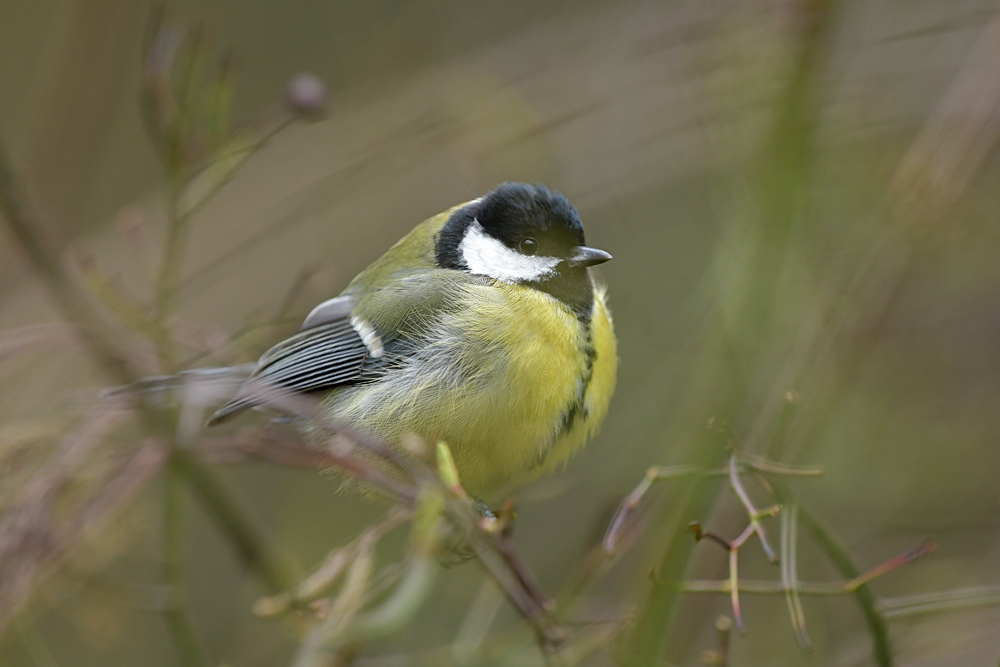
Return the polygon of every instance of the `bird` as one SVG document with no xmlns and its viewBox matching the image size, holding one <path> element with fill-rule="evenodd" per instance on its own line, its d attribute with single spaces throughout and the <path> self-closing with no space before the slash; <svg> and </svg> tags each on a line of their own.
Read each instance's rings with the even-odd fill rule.
<svg viewBox="0 0 1000 667">
<path fill-rule="evenodd" d="M 590 268 L 612 259 L 610 253 L 586 246 L 580 215 L 566 197 L 539 184 L 503 183 L 483 196 L 451 208 L 419 224 L 350 282 L 341 294 L 314 307 L 297 333 L 266 351 L 234 397 L 210 417 L 209 426 L 257 405 L 263 387 L 317 395 L 323 415 L 403 449 L 406 438 L 416 436 L 427 443 L 447 442 L 464 489 L 477 499 L 505 492 L 561 465 L 596 433 L 604 419 L 617 381 L 617 346 L 605 288 L 594 280 Z"/>
</svg>

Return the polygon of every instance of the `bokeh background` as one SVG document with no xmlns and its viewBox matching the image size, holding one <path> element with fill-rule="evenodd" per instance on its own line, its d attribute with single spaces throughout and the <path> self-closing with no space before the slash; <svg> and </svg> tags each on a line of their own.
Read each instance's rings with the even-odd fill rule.
<svg viewBox="0 0 1000 667">
<path fill-rule="evenodd" d="M 234 119 L 245 124 L 282 95 L 291 75 L 311 70 L 329 86 L 328 112 L 322 120 L 294 125 L 273 139 L 195 216 L 179 294 L 179 315 L 191 338 L 209 345 L 276 312 L 304 266 L 314 271 L 288 312 L 298 315 L 332 294 L 417 222 L 510 180 L 546 183 L 577 205 L 591 244 L 615 255 L 599 272 L 609 289 L 620 350 L 619 387 L 602 433 L 565 471 L 520 490 L 515 542 L 545 588 L 554 591 L 601 537 L 614 507 L 651 465 L 692 463 L 711 423 L 739 447 L 790 463 L 822 466 L 826 475 L 792 484 L 799 502 L 828 525 L 863 570 L 932 538 L 934 554 L 872 583 L 876 595 L 890 597 L 1000 584 L 1000 450 L 1000 165 L 992 154 L 1000 129 L 1000 7 L 992 0 L 762 0 L 397 2 L 176 0 L 168 7 L 171 19 L 205 27 L 214 44 L 233 51 L 239 74 Z M 70 266 L 91 257 L 139 299 L 150 292 L 151 260 L 136 253 L 120 230 L 137 226 L 163 237 L 163 169 L 145 134 L 138 101 L 148 3 L 131 0 L 38 0 L 0 3 L 0 134 L 50 235 Z M 159 612 L 159 485 L 155 482 L 48 578 L 0 641 L 0 665 L 178 665 Z M 254 618 L 250 607 L 263 590 L 195 506 L 186 557 L 190 609 L 210 662 L 245 667 L 287 664 L 298 640 L 288 624 Z M 340 490 L 331 476 L 257 463 L 220 467 L 223 480 L 258 525 L 306 571 L 380 515 L 381 509 Z M 103 384 L 77 351 L 66 349 L 0 359 L 0 504 L 9 502 L 48 450 L 45 444 Z M 804 599 L 815 655 L 797 647 L 782 596 L 744 596 L 746 637 L 733 636 L 729 665 L 877 665 L 863 615 L 850 595 Z M 732 537 L 743 528 L 739 507 L 721 485 L 692 505 L 666 481 L 637 543 L 592 590 L 593 615 L 625 616 L 646 605 L 673 522 L 694 520 Z M 484 579 L 482 569 L 472 562 L 446 570 L 422 613 L 396 636 L 363 647 L 352 664 L 367 667 L 462 664 L 449 649 Z M 894 665 L 996 665 L 1000 657 L 1000 609 L 988 605 L 889 621 Z M 59 320 L 43 286 L 8 236 L 0 236 L 0 331 Z M 726 596 L 682 596 L 657 664 L 696 665 L 715 644 L 714 619 L 729 610 Z M 295 327 L 258 327 L 219 356 L 247 362 Z M 691 577 L 726 578 L 725 553 L 704 542 L 690 556 Z M 840 577 L 820 550 L 801 535 L 800 577 L 823 581 Z M 629 630 L 584 665 L 628 664 Z M 740 574 L 777 578 L 761 554 L 749 548 Z M 492 627 L 524 635 L 516 614 L 504 606 Z M 467 664 L 526 664 L 524 654 Z"/>
</svg>

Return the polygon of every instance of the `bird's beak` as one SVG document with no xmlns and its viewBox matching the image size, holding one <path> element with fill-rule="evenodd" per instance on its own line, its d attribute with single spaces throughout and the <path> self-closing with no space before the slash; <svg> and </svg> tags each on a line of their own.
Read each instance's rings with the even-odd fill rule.
<svg viewBox="0 0 1000 667">
<path fill-rule="evenodd" d="M 600 264 L 612 259 L 613 256 L 603 250 L 582 246 L 576 248 L 575 254 L 569 258 L 568 262 L 570 266 L 581 267 L 588 267 Z"/>
</svg>

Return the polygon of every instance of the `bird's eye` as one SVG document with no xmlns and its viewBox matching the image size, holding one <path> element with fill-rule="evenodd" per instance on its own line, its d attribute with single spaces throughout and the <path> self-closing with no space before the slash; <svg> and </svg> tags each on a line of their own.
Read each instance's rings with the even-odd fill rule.
<svg viewBox="0 0 1000 667">
<path fill-rule="evenodd" d="M 520 241 L 518 248 L 521 253 L 527 255 L 535 255 L 538 250 L 538 246 L 537 241 L 533 238 L 529 237 Z"/>
</svg>

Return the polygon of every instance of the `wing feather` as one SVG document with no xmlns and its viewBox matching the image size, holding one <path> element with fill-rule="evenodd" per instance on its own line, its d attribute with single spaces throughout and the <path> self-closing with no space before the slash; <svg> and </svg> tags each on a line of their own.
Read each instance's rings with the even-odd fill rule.
<svg viewBox="0 0 1000 667">
<path fill-rule="evenodd" d="M 480 288 L 494 284 L 492 279 L 455 270 L 434 268 L 411 270 L 391 275 L 380 289 L 367 291 L 363 307 L 357 312 L 357 303 L 351 295 L 342 295 L 317 306 L 307 317 L 302 330 L 269 350 L 262 356 L 256 369 L 234 398 L 213 415 L 208 424 L 218 423 L 231 415 L 257 404 L 261 393 L 268 387 L 278 387 L 295 392 L 310 392 L 356 383 L 376 381 L 403 359 L 411 355 L 442 312 L 453 307 L 456 300 L 470 287 Z M 385 356 L 373 357 L 363 338 L 364 332 L 371 336 L 371 329 L 376 332 L 385 351 Z M 351 322 L 356 313 L 369 329 L 360 333 Z"/>
<path fill-rule="evenodd" d="M 340 318 L 302 331 L 271 349 L 262 356 L 256 369 L 234 398 L 215 413 L 208 422 L 208 426 L 217 423 L 234 414 L 257 404 L 261 393 L 268 387 L 277 387 L 295 392 L 309 392 L 351 383 L 357 379 L 370 352 L 361 337 L 351 324 L 348 311 Z"/>
</svg>

